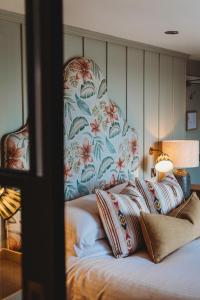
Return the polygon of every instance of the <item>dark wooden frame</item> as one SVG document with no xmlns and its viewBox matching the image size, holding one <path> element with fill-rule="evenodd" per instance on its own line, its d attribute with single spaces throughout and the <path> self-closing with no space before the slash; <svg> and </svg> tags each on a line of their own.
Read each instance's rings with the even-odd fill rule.
<svg viewBox="0 0 200 300">
<path fill-rule="evenodd" d="M 193 110 L 189 111 L 186 111 L 186 130 L 189 131 L 196 130 L 197 128 L 197 111 Z M 195 113 L 196 115 L 196 127 L 194 128 L 189 129 L 188 126 L 189 114 L 191 113 Z"/>
<path fill-rule="evenodd" d="M 23 274 L 23 299 L 30 300 L 32 299 L 65 300 L 65 273 L 64 218 L 64 198 L 63 143 L 63 94 L 62 96 L 63 84 L 62 74 L 63 66 L 63 49 L 62 0 L 26 0 L 26 41 L 27 51 L 28 85 L 29 128 L 30 132 L 30 171 L 20 171 L 0 168 L 0 179 L 1 185 L 10 186 L 15 186 L 21 189 L 22 197 L 22 242 L 23 260 L 22 264 Z"/>
</svg>

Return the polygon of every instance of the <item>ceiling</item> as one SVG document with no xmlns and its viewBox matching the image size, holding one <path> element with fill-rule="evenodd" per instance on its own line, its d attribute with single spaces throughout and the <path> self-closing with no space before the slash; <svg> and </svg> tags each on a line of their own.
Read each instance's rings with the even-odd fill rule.
<svg viewBox="0 0 200 300">
<path fill-rule="evenodd" d="M 193 59 L 200 59 L 200 0 L 64 0 L 64 23 L 70 25 L 79 27 L 124 38 L 149 44 L 185 53 L 190 54 Z M 23 4 L 24 0 L 0 0 L 0 8 L 11 10 L 18 12 L 24 12 Z M 178 30 L 181 34 L 172 36 L 168 36 L 163 33 L 167 30 Z"/>
</svg>

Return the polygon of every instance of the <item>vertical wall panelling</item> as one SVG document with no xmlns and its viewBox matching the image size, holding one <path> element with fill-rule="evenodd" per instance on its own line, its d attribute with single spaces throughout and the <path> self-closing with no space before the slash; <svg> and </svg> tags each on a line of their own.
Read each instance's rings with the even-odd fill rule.
<svg viewBox="0 0 200 300">
<path fill-rule="evenodd" d="M 159 92 L 159 54 L 147 51 L 145 53 L 145 73 L 144 80 L 145 78 L 144 87 L 144 95 L 145 99 L 144 104 L 144 174 L 145 178 L 150 177 L 151 169 L 154 165 L 154 155 L 149 156 L 149 148 L 153 146 L 157 148 L 158 134 L 158 114 Z"/>
<path fill-rule="evenodd" d="M 85 56 L 93 59 L 100 67 L 105 77 L 106 77 L 106 42 L 93 39 L 85 38 L 84 47 L 84 54 Z"/>
<path fill-rule="evenodd" d="M 21 45 L 22 49 L 22 76 L 23 84 L 22 82 L 23 96 L 23 123 L 24 125 L 27 121 L 28 115 L 28 106 L 27 89 L 27 76 L 26 59 L 26 42 L 25 38 L 26 34 L 26 26 L 23 24 L 21 28 L 21 33 L 22 41 Z"/>
<path fill-rule="evenodd" d="M 172 57 L 170 56 L 161 54 L 160 57 L 160 84 L 159 111 L 159 141 L 161 141 L 165 139 L 171 139 L 173 136 L 172 131 L 173 133 L 173 89 L 172 91 L 173 86 L 172 82 L 173 76 L 172 77 L 173 72 L 172 65 Z"/>
<path fill-rule="evenodd" d="M 118 45 L 119 44 L 108 43 L 107 58 L 107 74 L 108 92 L 109 98 L 117 103 L 121 109 L 125 117 L 126 115 L 126 48 L 127 47 Z"/>
<path fill-rule="evenodd" d="M 186 131 L 186 139 L 190 139 L 199 140 L 200 142 L 200 100 L 199 102 L 200 96 L 200 85 L 198 84 L 194 84 L 187 87 L 187 104 L 186 109 L 189 110 L 193 111 L 197 111 L 197 128 L 196 130 Z M 188 170 L 190 174 L 191 178 L 191 182 L 194 184 L 200 184 L 200 166 L 198 167 L 192 168 Z"/>
<path fill-rule="evenodd" d="M 139 175 L 142 176 L 143 174 L 143 50 L 136 49 L 128 47 L 127 52 L 127 120 L 130 125 L 137 130 L 139 142 L 139 153 L 141 161 L 140 166 Z"/>
<path fill-rule="evenodd" d="M 20 24 L 0 20 L 0 81 L 0 118 L 1 122 L 0 131 L 0 138 L 6 133 L 10 131 L 18 129 L 22 124 L 22 110 L 23 112 L 22 103 L 22 74 L 21 65 L 22 67 L 21 58 L 21 39 Z"/>
<path fill-rule="evenodd" d="M 185 87 L 186 65 L 186 58 L 179 56 L 172 52 L 155 51 L 150 49 L 138 46 L 129 42 L 125 43 L 119 39 L 111 38 L 98 34 L 97 35 L 86 33 L 82 30 L 79 32 L 71 30 L 64 33 L 64 63 L 76 56 L 85 56 L 90 57 L 95 60 L 102 70 L 107 80 L 109 98 L 117 103 L 131 126 L 137 129 L 139 140 L 139 148 L 141 160 L 139 176 L 150 177 L 151 173 L 151 169 L 154 165 L 155 158 L 149 155 L 149 148 L 152 146 L 158 146 L 157 141 L 169 138 L 175 138 L 180 139 L 185 137 L 186 85 Z M 16 22 L 0 20 L 0 102 L 1 106 L 0 115 L 1 124 L 0 131 L 0 137 L 4 134 L 10 131 L 15 130 L 25 123 L 28 115 L 27 100 L 26 67 L 25 25 Z"/>
<path fill-rule="evenodd" d="M 173 60 L 173 113 L 173 118 L 174 128 L 173 133 L 174 139 L 185 139 L 185 123 L 186 101 L 186 62 L 183 58 L 174 57 Z"/>
<path fill-rule="evenodd" d="M 74 36 L 69 34 L 64 34 L 64 41 L 63 39 L 64 47 L 64 63 L 65 63 L 70 59 L 77 56 L 82 56 L 83 54 L 83 42 L 82 37 L 78 36 Z"/>
</svg>

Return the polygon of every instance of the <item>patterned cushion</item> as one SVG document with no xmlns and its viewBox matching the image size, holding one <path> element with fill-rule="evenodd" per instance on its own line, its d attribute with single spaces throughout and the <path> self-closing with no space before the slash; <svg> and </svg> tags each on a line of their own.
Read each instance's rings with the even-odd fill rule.
<svg viewBox="0 0 200 300">
<path fill-rule="evenodd" d="M 74 59 L 65 66 L 64 73 L 64 130 L 65 134 L 64 138 L 65 172 L 65 196 L 66 200 L 73 199 L 93 192 L 95 188 L 106 189 L 132 178 L 133 172 L 138 167 L 138 149 L 137 136 L 134 130 L 129 127 L 123 118 L 119 107 L 108 99 L 106 80 L 102 75 L 100 69 L 93 60 L 82 57 Z"/>
<path fill-rule="evenodd" d="M 179 205 L 184 199 L 183 191 L 182 190 L 179 184 L 176 179 L 173 175 L 167 175 L 162 181 L 158 182 L 153 182 L 146 180 L 135 178 L 135 183 L 138 189 L 143 196 L 146 202 L 149 209 L 152 213 L 155 213 L 166 214 Z"/>
<path fill-rule="evenodd" d="M 130 186 L 129 186 L 123 190 L 121 194 L 116 194 L 106 191 L 96 190 L 97 199 L 97 203 L 99 210 L 101 219 L 109 241 L 115 257 L 125 257 L 135 252 L 143 243 L 142 234 L 139 221 L 140 211 L 149 212 L 145 202 L 138 190 Z"/>
</svg>

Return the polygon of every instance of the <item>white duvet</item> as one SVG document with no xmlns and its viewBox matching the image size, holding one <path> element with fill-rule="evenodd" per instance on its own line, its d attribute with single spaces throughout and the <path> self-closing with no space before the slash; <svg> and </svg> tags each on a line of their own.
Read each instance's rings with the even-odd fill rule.
<svg viewBox="0 0 200 300">
<path fill-rule="evenodd" d="M 73 300 L 130 300 L 140 299 L 143 300 L 149 299 L 158 300 L 176 300 L 174 299 L 191 300 L 200 299 L 200 238 L 183 247 L 167 257 L 160 264 L 153 264 L 145 251 L 139 252 L 132 256 L 125 258 L 117 259 L 110 255 L 95 257 L 80 258 L 72 257 L 68 257 L 67 262 L 67 291 L 68 299 Z"/>
</svg>

